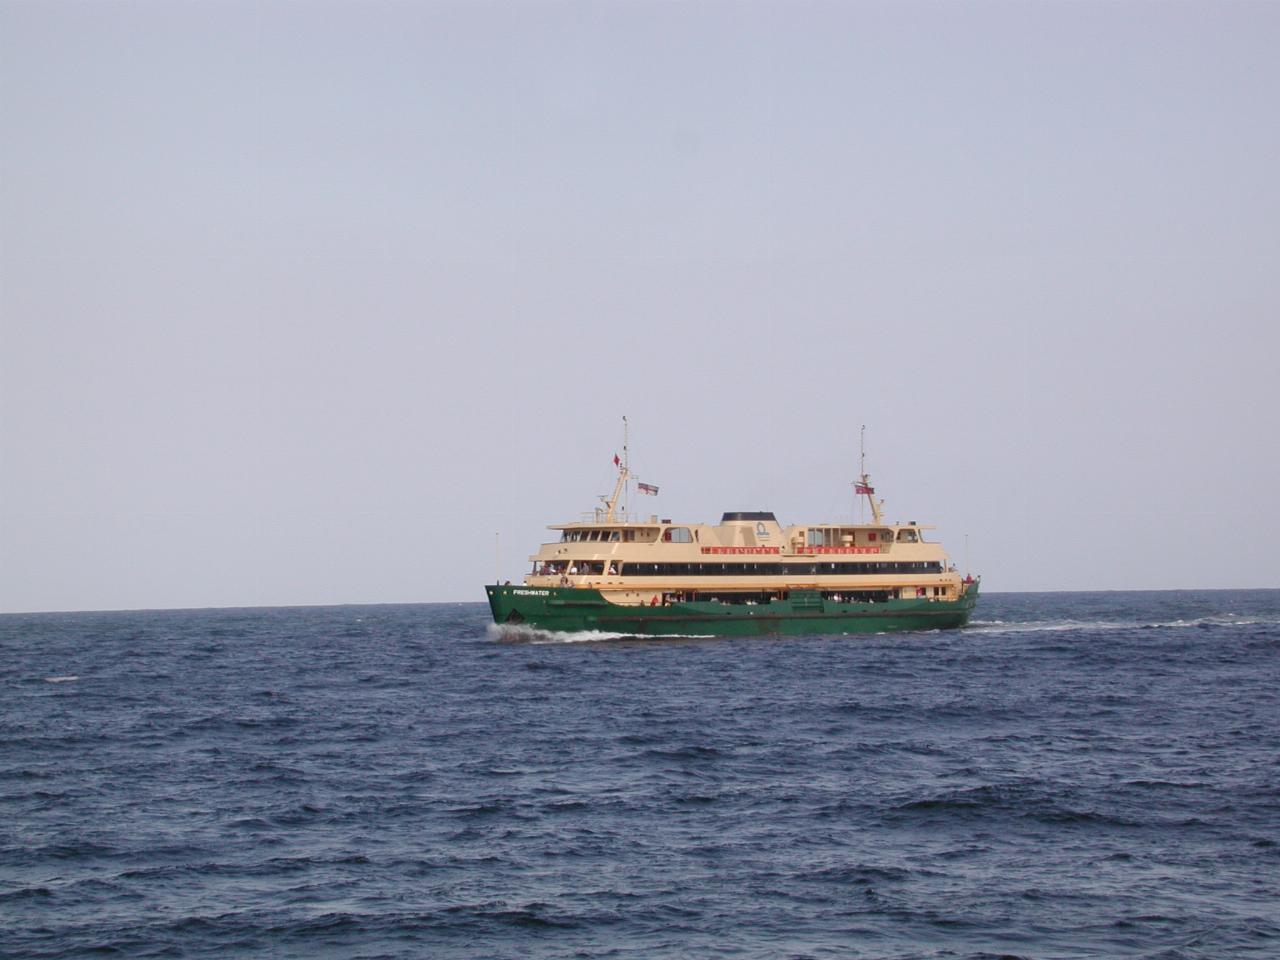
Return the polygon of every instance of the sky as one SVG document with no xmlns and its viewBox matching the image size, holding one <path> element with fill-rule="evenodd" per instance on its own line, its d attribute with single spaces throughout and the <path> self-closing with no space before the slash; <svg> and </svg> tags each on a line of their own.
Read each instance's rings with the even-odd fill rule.
<svg viewBox="0 0 1280 960">
<path fill-rule="evenodd" d="M 953 557 L 993 591 L 1279 587 L 1280 406 L 1280 3 L 548 2 L 0 2 L 0 611 L 483 600 L 483 583 L 523 576 L 548 524 L 575 519 L 611 489 L 627 416 L 632 470 L 662 493 L 635 506 L 689 522 L 715 522 L 724 510 L 774 510 L 782 524 L 850 519 L 862 424 L 869 467 L 890 518 L 931 523 Z"/>
</svg>

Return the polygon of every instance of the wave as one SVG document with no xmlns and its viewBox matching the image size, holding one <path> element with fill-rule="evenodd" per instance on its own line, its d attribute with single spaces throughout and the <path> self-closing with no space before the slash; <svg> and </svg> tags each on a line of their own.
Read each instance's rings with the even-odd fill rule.
<svg viewBox="0 0 1280 960">
<path fill-rule="evenodd" d="M 796 876 L 801 880 L 848 885 L 870 886 L 882 883 L 898 883 L 907 881 L 916 876 L 926 876 L 928 871 L 916 871 L 894 866 L 860 864 L 835 865 L 801 871 Z"/>
<path fill-rule="evenodd" d="M 1089 631 L 1099 632 L 1142 629 L 1168 629 L 1210 627 L 1239 627 L 1263 625 L 1280 625 L 1280 618 L 1241 615 L 1226 613 L 1186 619 L 1162 620 L 1086 620 L 1072 619 L 1017 621 L 1008 622 L 1001 620 L 972 620 L 963 629 L 965 633 L 1006 634 L 1048 632 Z"/>
<path fill-rule="evenodd" d="M 500 642 L 519 644 L 557 644 L 586 643 L 625 640 L 646 640 L 716 639 L 715 634 L 671 634 L 659 636 L 639 635 L 632 633 L 598 630 L 574 631 L 551 631 L 523 625 L 505 625 L 489 624 L 487 630 L 490 637 Z"/>
<path fill-rule="evenodd" d="M 1009 634 L 1079 632 L 1105 632 L 1129 630 L 1177 629 L 1220 627 L 1280 626 L 1280 617 L 1221 613 L 1192 618 L 1167 620 L 1143 619 L 1124 620 L 1078 619 L 1018 620 L 1013 621 L 973 619 L 963 628 L 964 633 L 998 635 Z M 607 630 L 555 631 L 520 625 L 490 623 L 486 627 L 489 638 L 499 642 L 517 644 L 563 644 L 642 640 L 647 641 L 702 639 L 722 639 L 718 634 L 685 633 L 660 635 L 649 635 Z M 936 635 L 944 631 L 925 631 Z"/>
</svg>

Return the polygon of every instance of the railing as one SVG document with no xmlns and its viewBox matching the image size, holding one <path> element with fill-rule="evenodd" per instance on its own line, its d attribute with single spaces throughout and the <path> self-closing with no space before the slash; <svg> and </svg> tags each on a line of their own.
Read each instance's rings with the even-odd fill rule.
<svg viewBox="0 0 1280 960">
<path fill-rule="evenodd" d="M 840 554 L 877 554 L 890 552 L 887 543 L 886 545 L 868 546 L 808 546 L 796 549 L 796 555 L 810 556 L 815 555 Z"/>
</svg>

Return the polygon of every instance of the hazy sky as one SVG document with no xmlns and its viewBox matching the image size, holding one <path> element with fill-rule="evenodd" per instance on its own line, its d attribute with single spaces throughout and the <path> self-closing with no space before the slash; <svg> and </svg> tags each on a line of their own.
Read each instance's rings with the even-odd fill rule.
<svg viewBox="0 0 1280 960">
<path fill-rule="evenodd" d="M 576 518 L 610 488 L 623 413 L 632 421 L 633 469 L 663 491 L 640 505 L 670 517 L 714 522 L 725 509 L 773 509 L 784 524 L 851 516 L 859 424 L 868 424 L 869 465 L 892 518 L 938 523 L 937 535 L 994 590 L 1280 586 L 1280 515 L 1273 494 L 1280 462 L 1280 3 L 1251 3 L 91 2 L 2 2 L 0 7 L 0 610 L 33 610 L 483 599 L 483 582 L 523 575 L 548 523 Z"/>
</svg>

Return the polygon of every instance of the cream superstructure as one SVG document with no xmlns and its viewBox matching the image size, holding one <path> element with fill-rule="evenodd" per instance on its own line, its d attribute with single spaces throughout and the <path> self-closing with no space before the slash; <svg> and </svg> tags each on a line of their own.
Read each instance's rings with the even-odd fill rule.
<svg viewBox="0 0 1280 960">
<path fill-rule="evenodd" d="M 726 513 L 719 524 L 677 522 L 652 515 L 642 520 L 617 510 L 628 479 L 628 468 L 622 463 L 613 495 L 587 520 L 548 527 L 560 533 L 559 540 L 542 545 L 524 582 L 527 587 L 576 587 L 596 589 L 607 602 L 619 605 L 645 605 L 714 598 L 729 602 L 767 602 L 795 590 L 814 590 L 836 600 L 879 600 L 917 598 L 957 600 L 967 584 L 938 543 L 925 539 L 926 524 L 886 523 L 865 471 L 856 488 L 870 500 L 873 522 L 865 524 L 838 522 L 781 526 L 770 512 Z"/>
</svg>

